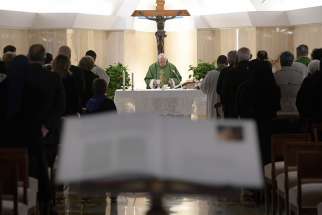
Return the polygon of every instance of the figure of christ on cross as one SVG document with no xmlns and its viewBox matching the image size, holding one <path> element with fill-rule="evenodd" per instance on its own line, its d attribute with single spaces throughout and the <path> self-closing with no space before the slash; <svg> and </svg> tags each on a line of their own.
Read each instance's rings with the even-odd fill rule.
<svg viewBox="0 0 322 215">
<path fill-rule="evenodd" d="M 158 52 L 158 54 L 164 53 L 164 40 L 167 36 L 165 30 L 165 22 L 168 20 L 176 18 L 178 16 L 190 16 L 189 12 L 186 10 L 165 10 L 164 8 L 165 4 L 165 0 L 156 0 L 157 6 L 156 5 L 156 10 L 137 10 L 133 12 L 132 16 L 135 17 L 144 17 L 157 23 L 157 31 L 155 34 L 157 42 Z"/>
</svg>

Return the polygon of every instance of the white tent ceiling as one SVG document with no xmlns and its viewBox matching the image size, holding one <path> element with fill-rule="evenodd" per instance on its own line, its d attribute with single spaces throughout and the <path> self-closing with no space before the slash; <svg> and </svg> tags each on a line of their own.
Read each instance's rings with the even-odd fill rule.
<svg viewBox="0 0 322 215">
<path fill-rule="evenodd" d="M 146 20 L 138 18 L 134 19 L 130 17 L 131 13 L 137 9 L 153 9 L 155 6 L 155 0 L 7 0 L 0 0 L 0 27 L 43 28 L 85 28 L 111 30 L 135 29 L 141 31 L 155 31 L 155 24 Z M 192 17 L 177 19 L 168 22 L 165 30 L 172 31 L 200 28 L 214 28 L 248 26 L 282 26 L 303 24 L 318 23 L 322 23 L 322 0 L 166 0 L 166 9 L 188 9 L 192 15 Z"/>
</svg>

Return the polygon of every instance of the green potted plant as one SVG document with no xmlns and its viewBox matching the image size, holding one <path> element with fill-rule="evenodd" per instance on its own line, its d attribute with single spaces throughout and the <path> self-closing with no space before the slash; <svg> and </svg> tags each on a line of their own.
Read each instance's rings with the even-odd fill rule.
<svg viewBox="0 0 322 215">
<path fill-rule="evenodd" d="M 121 89 L 122 89 L 123 81 L 123 71 L 125 74 L 125 87 L 127 90 L 130 85 L 130 79 L 127 67 L 120 63 L 118 63 L 116 64 L 110 65 L 106 70 L 107 75 L 110 77 L 110 82 L 107 90 L 107 94 L 109 98 L 114 99 L 115 94 L 116 90 Z"/>
<path fill-rule="evenodd" d="M 189 71 L 192 71 L 194 79 L 199 80 L 204 79 L 204 78 L 209 71 L 214 70 L 216 68 L 214 64 L 203 62 L 200 61 L 196 67 L 195 67 L 191 65 L 189 67 Z"/>
</svg>

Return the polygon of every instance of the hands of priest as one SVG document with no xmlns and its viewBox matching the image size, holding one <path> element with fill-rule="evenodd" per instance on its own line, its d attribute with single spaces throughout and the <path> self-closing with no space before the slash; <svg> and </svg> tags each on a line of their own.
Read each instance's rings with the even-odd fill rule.
<svg viewBox="0 0 322 215">
<path fill-rule="evenodd" d="M 149 85 L 151 89 L 155 89 L 159 88 L 160 84 L 160 80 L 157 80 L 153 79 L 151 80 Z"/>
<path fill-rule="evenodd" d="M 175 88 L 176 85 L 174 79 L 170 79 L 168 85 L 169 83 L 169 85 L 171 89 Z"/>
</svg>

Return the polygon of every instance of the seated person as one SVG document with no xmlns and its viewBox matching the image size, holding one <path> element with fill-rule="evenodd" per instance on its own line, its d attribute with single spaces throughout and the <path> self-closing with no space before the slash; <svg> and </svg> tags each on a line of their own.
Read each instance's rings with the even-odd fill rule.
<svg viewBox="0 0 322 215">
<path fill-rule="evenodd" d="M 88 100 L 86 107 L 86 112 L 89 113 L 111 112 L 116 112 L 116 107 L 113 100 L 109 99 L 105 94 L 107 90 L 107 84 L 105 80 L 101 79 L 95 79 L 93 83 L 93 97 Z"/>
<path fill-rule="evenodd" d="M 171 63 L 169 62 L 168 61 L 165 55 L 166 54 L 160 54 L 158 57 L 158 62 L 157 62 L 153 64 L 149 67 L 149 70 L 145 78 L 145 81 L 147 85 L 147 89 L 153 89 L 158 88 L 158 84 L 161 87 L 165 85 L 170 85 L 172 88 L 176 85 L 180 84 L 182 78 L 176 67 Z"/>
</svg>

